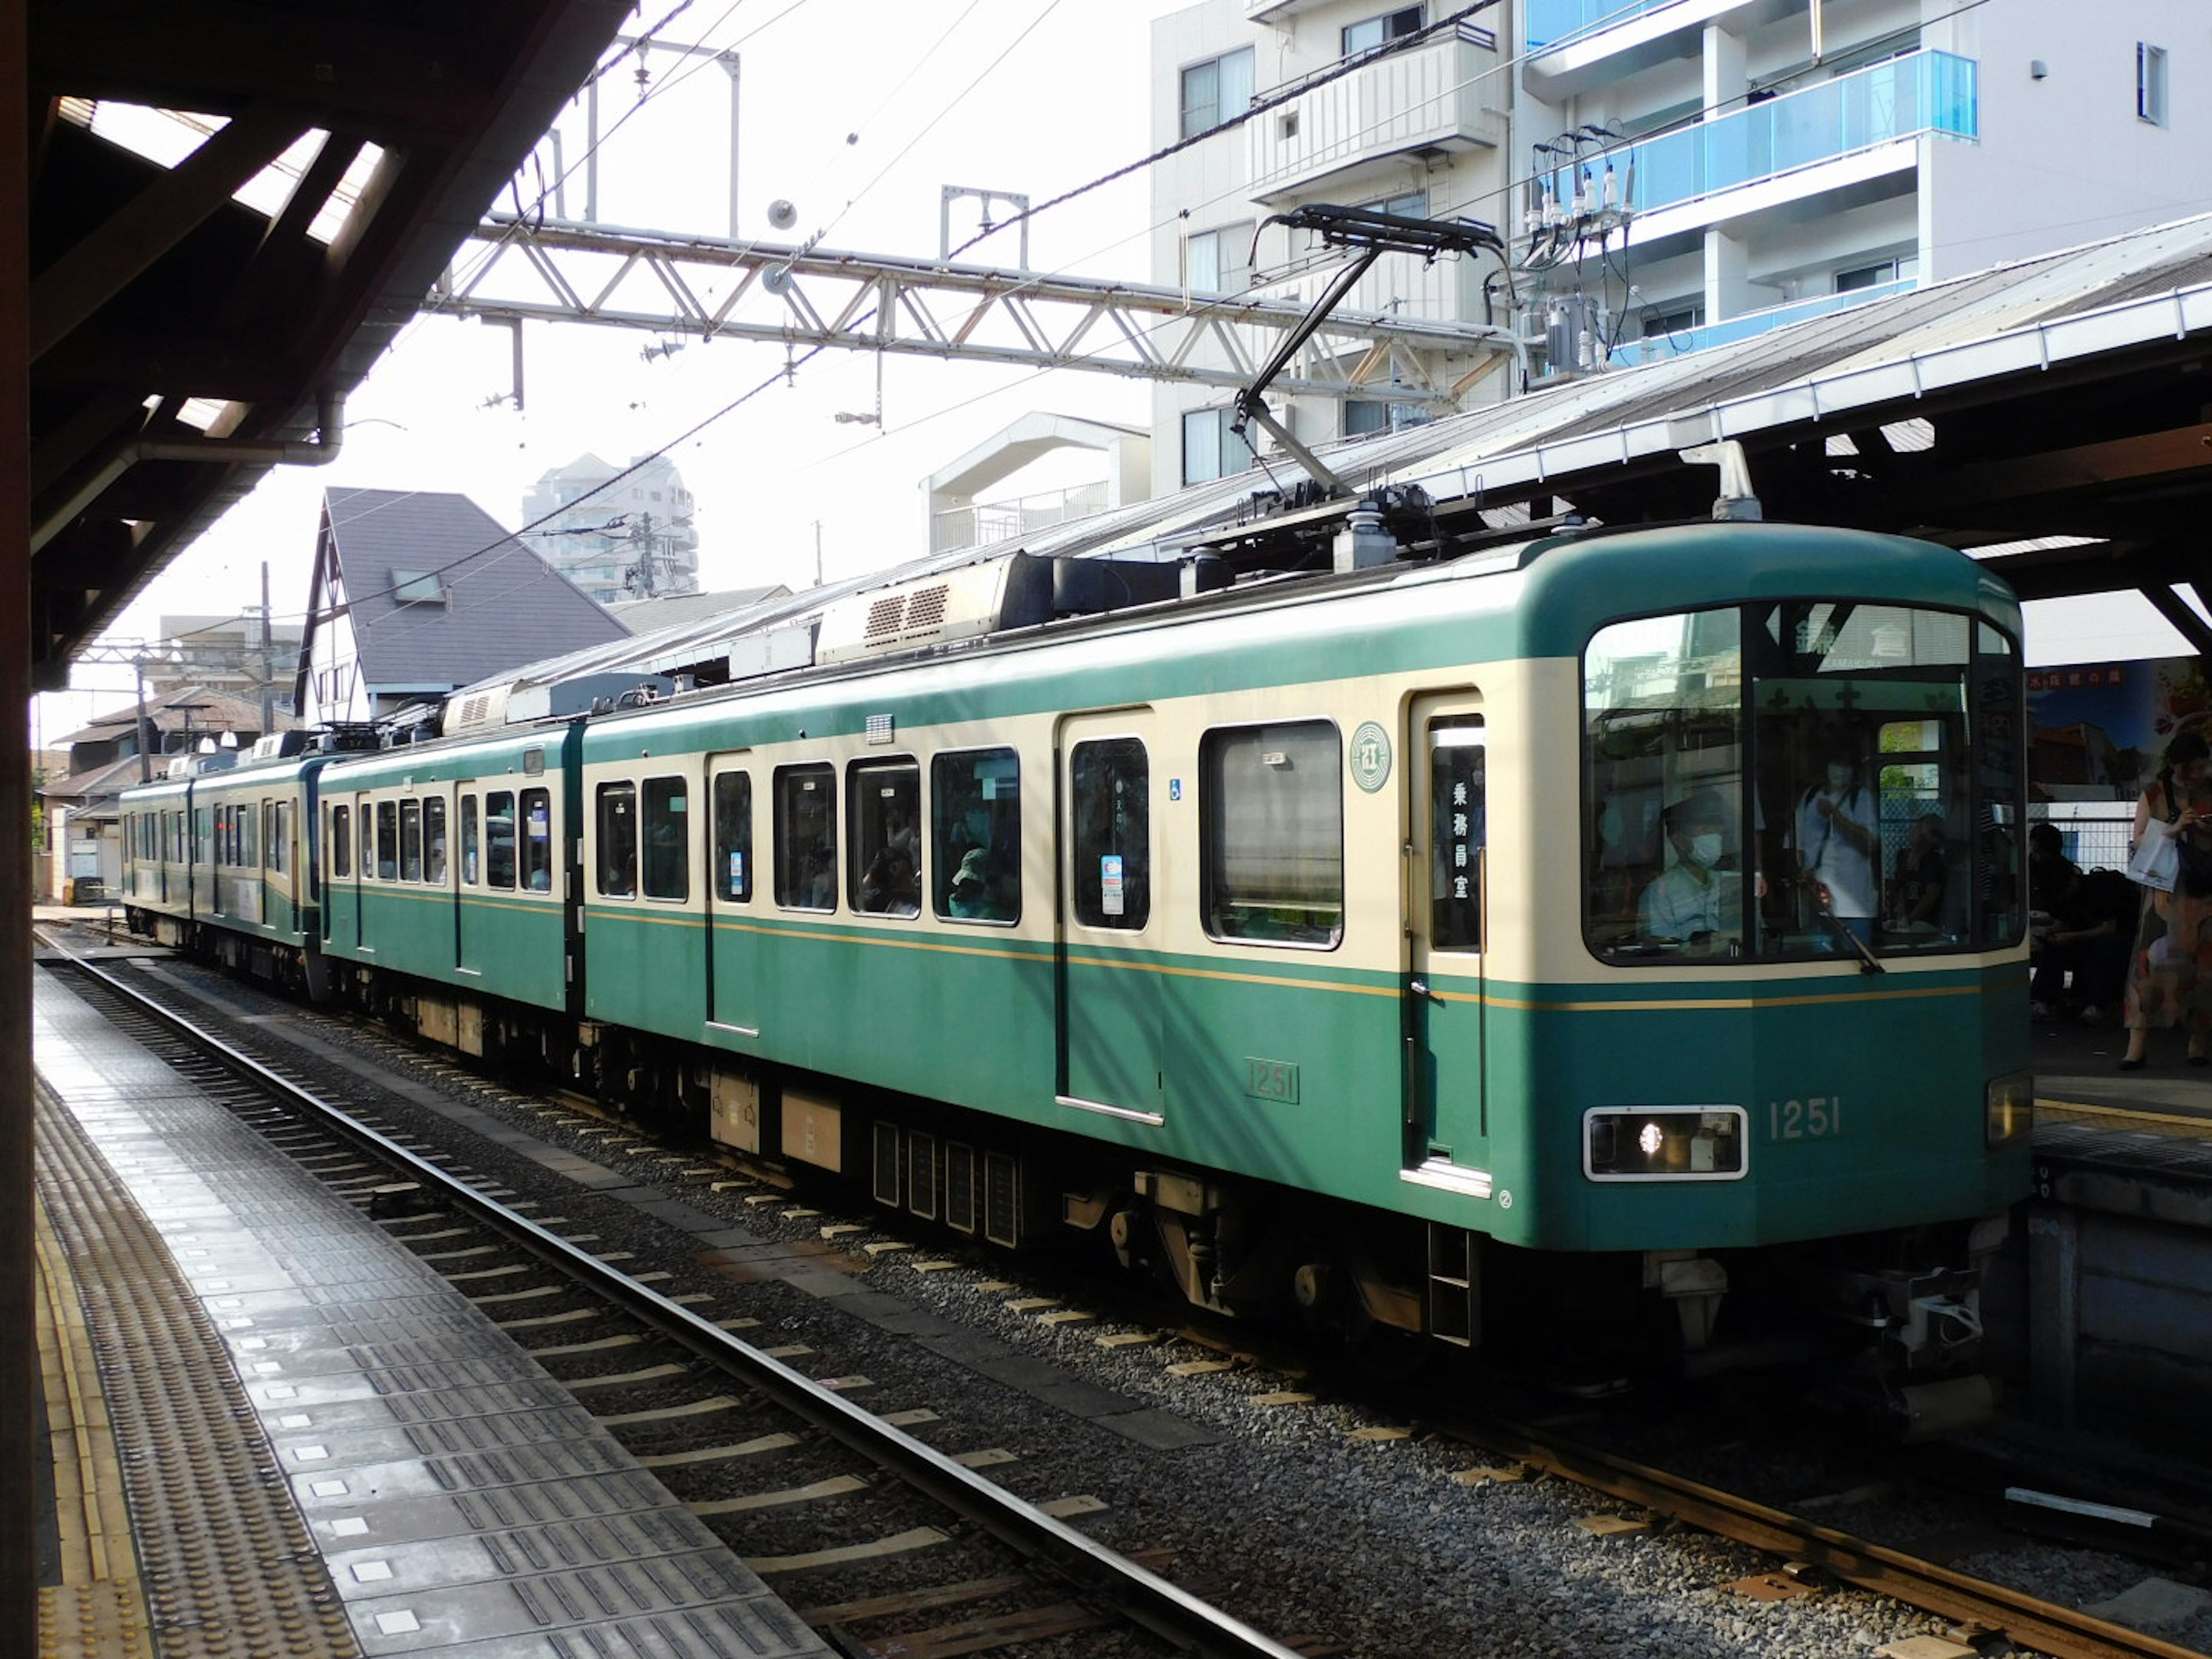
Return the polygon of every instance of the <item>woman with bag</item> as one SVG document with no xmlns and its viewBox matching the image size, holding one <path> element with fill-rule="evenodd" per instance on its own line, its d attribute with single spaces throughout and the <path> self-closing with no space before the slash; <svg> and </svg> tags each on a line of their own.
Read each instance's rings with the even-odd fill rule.
<svg viewBox="0 0 2212 1659">
<path fill-rule="evenodd" d="M 2131 834 L 2130 875 L 2146 887 L 2124 1002 L 2128 1045 L 2120 1069 L 2136 1070 L 2145 1064 L 2149 1028 L 2181 1024 L 2188 1031 L 2188 1063 L 2205 1066 L 2208 1034 L 2212 1034 L 2212 785 L 2207 781 L 2212 750 L 2202 732 L 2192 730 L 2178 734 L 2166 746 L 2163 769 L 2139 799 Z"/>
</svg>

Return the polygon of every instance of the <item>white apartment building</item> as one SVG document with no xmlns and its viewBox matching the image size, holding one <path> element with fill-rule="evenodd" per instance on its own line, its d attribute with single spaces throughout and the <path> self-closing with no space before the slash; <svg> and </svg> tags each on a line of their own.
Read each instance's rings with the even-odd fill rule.
<svg viewBox="0 0 2212 1659">
<path fill-rule="evenodd" d="M 1798 318 L 2212 207 L 2212 9 L 2198 0 L 1506 0 L 1463 18 L 1450 0 L 1391 7 L 1372 0 L 1205 0 L 1154 25 L 1153 134 L 1165 146 L 1258 105 L 1249 119 L 1193 144 L 1154 168 L 1153 276 L 1202 297 L 1255 290 L 1311 298 L 1334 264 L 1267 216 L 1312 202 L 1490 222 L 1510 243 L 1511 283 L 1495 258 L 1386 256 L 1346 301 L 1346 307 L 1517 326 L 1525 356 L 1485 350 L 1433 368 L 1470 407 L 1564 374 L 1583 374 L 1748 336 Z M 1230 434 L 1227 398 L 1171 385 L 1155 392 L 1155 489 L 1240 471 L 1250 459 Z M 1288 420 L 1311 443 L 1424 416 L 1380 385 L 1368 398 L 1297 400 Z"/>
<path fill-rule="evenodd" d="M 524 521 L 535 526 L 520 537 L 533 552 L 601 604 L 700 592 L 694 499 L 677 467 L 663 457 L 644 460 L 610 485 L 622 470 L 588 453 L 566 465 L 544 473 L 525 495 Z"/>
</svg>

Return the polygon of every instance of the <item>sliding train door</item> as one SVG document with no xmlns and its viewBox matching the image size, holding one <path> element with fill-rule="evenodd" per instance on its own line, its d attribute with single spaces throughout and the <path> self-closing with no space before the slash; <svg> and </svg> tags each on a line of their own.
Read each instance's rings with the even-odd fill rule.
<svg viewBox="0 0 2212 1659">
<path fill-rule="evenodd" d="M 1479 1186 L 1486 1183 L 1488 1163 L 1485 1054 L 1485 965 L 1486 734 L 1480 696 L 1464 692 L 1418 696 L 1412 701 L 1406 741 L 1409 857 L 1406 895 L 1406 929 L 1409 947 L 1403 1006 L 1406 1164 Z"/>
<path fill-rule="evenodd" d="M 1148 709 L 1070 715 L 1061 721 L 1056 738 L 1058 859 L 1060 912 L 1058 920 L 1058 1103 L 1065 1108 L 1154 1122 L 1161 1121 L 1164 997 L 1158 954 L 1165 922 L 1152 902 L 1158 842 L 1153 827 L 1155 722 Z"/>
</svg>

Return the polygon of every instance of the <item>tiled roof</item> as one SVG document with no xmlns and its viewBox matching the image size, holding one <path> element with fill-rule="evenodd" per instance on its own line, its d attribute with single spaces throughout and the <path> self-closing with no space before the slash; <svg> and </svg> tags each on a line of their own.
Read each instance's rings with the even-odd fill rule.
<svg viewBox="0 0 2212 1659">
<path fill-rule="evenodd" d="M 325 523 L 340 573 L 364 680 L 371 687 L 451 689 L 545 656 L 625 637 L 623 626 L 465 496 L 444 493 L 333 489 L 325 492 Z M 408 575 L 434 575 L 442 601 L 404 600 L 394 589 Z"/>
</svg>

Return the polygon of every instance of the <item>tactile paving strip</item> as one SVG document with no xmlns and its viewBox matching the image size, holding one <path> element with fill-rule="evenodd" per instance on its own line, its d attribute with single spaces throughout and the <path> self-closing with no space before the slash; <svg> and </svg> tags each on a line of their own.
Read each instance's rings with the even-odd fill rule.
<svg viewBox="0 0 2212 1659">
<path fill-rule="evenodd" d="M 161 1659 L 270 1659 L 306 1653 L 340 1659 L 359 1655 L 346 1615 L 265 1439 L 237 1411 L 237 1386 L 225 1347 L 198 1303 L 179 1281 L 159 1234 L 137 1206 L 111 1199 L 121 1184 L 70 1112 L 40 1089 L 37 1170 L 40 1199 L 73 1265 L 120 1455 L 146 1597 Z"/>
<path fill-rule="evenodd" d="M 35 1006 L 38 1067 L 99 1149 L 82 1147 L 82 1197 L 125 1188 L 143 1212 L 149 1254 L 124 1275 L 163 1279 L 180 1299 L 167 1327 L 213 1345 L 171 1359 L 153 1339 L 166 1394 L 197 1397 L 202 1376 L 218 1380 L 251 1455 L 231 1473 L 192 1468 L 183 1448 L 148 1457 L 156 1511 L 132 1504 L 142 1547 L 189 1553 L 153 1588 L 190 1623 L 207 1614 L 179 1599 L 209 1580 L 249 1576 L 226 1559 L 210 1569 L 193 1552 L 219 1487 L 290 1488 L 281 1551 L 317 1571 L 313 1612 L 354 1638 L 343 1646 L 289 1632 L 278 1647 L 254 1647 L 236 1616 L 203 1648 L 161 1647 L 161 1659 L 262 1659 L 263 1654 L 439 1654 L 451 1659 L 521 1659 L 572 1654 L 601 1659 L 827 1659 L 830 1650 L 483 1313 L 410 1251 L 149 1055 L 118 1044 L 94 1012 L 65 987 L 42 975 Z"/>
</svg>

